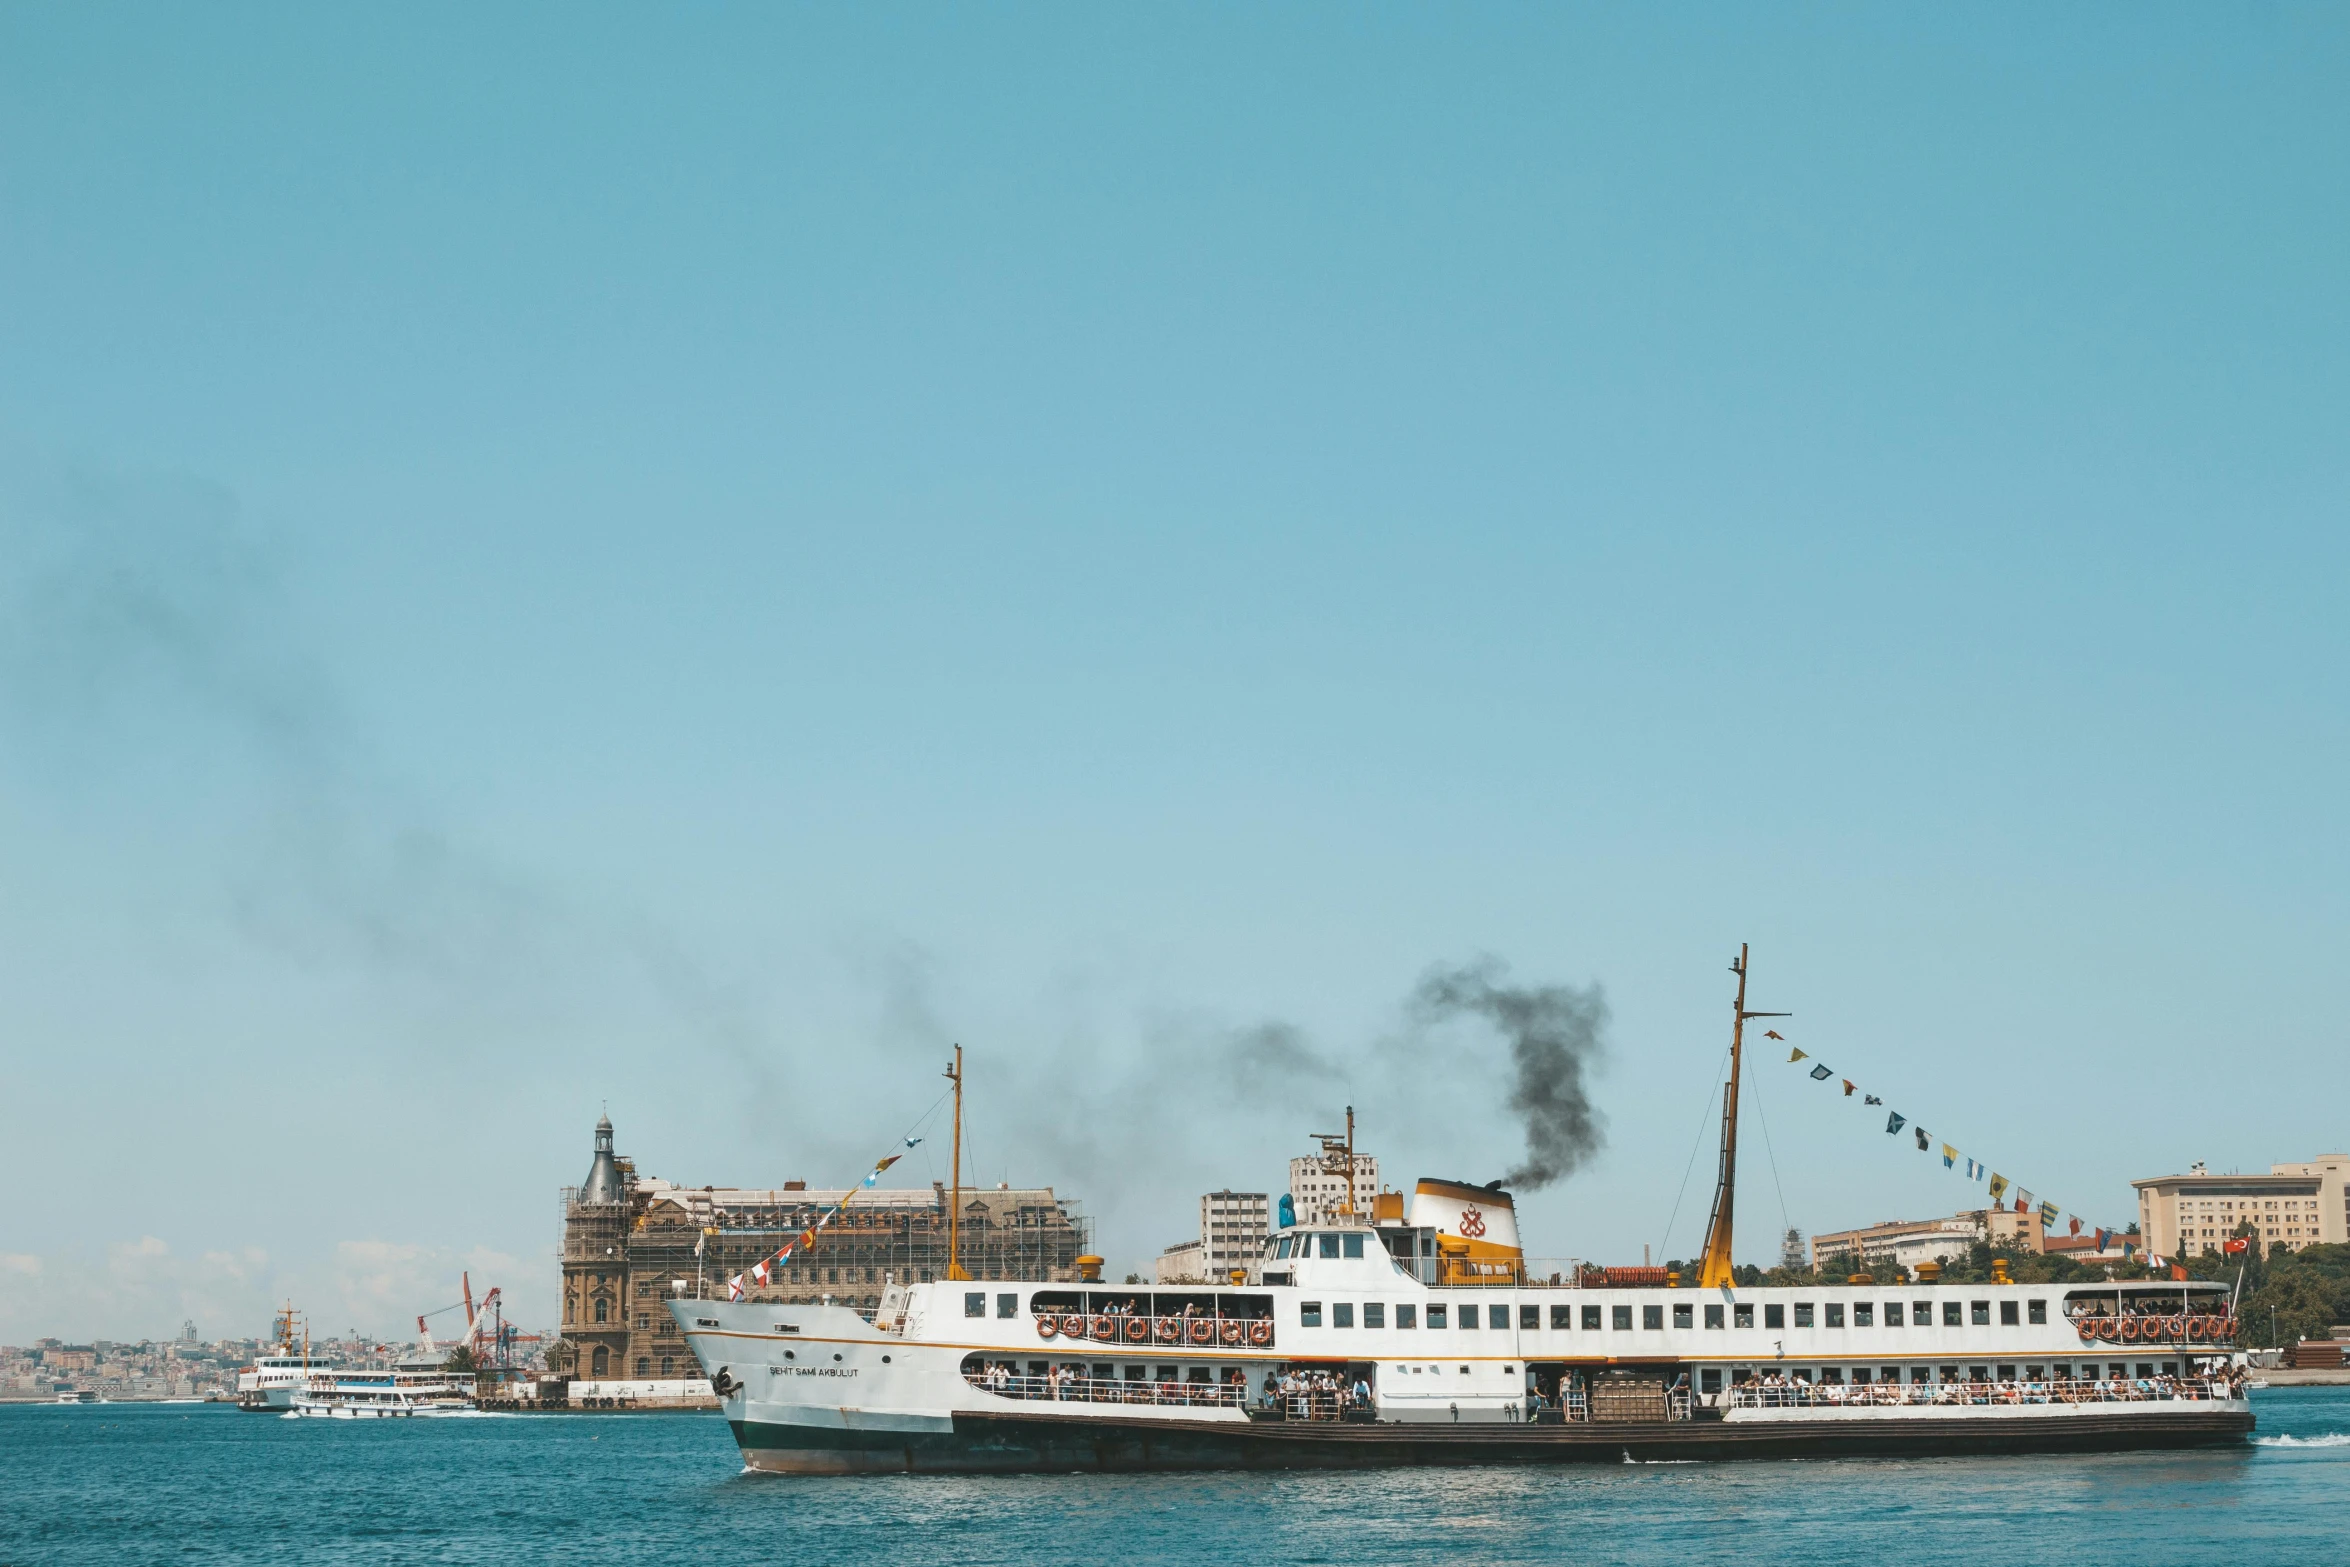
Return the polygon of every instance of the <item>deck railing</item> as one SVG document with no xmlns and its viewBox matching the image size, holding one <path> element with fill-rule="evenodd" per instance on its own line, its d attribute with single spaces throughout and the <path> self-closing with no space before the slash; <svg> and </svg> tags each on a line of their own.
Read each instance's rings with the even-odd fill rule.
<svg viewBox="0 0 2350 1567">
<path fill-rule="evenodd" d="M 1742 1383 L 1730 1389 L 1723 1401 L 1728 1408 L 1852 1407 L 1910 1405 L 1982 1406 L 2184 1401 L 2191 1402 L 2225 1401 L 2238 1395 L 2226 1379 L 2156 1377 L 2106 1380 L 2062 1379 L 2029 1382 L 1949 1381 L 1931 1383 L 1783 1384 Z"/>
<path fill-rule="evenodd" d="M 1060 1375 L 1041 1376 L 985 1371 L 965 1373 L 965 1381 L 975 1389 L 1001 1397 L 1024 1400 L 1226 1408 L 1244 1408 L 1249 1398 L 1247 1386 L 1236 1383 L 1201 1383 L 1127 1380 Z"/>
</svg>

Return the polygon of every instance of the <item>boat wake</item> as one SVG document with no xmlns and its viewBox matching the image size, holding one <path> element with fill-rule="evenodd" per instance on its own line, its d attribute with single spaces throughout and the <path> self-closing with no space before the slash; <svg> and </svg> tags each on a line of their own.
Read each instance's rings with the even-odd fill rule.
<svg viewBox="0 0 2350 1567">
<path fill-rule="evenodd" d="M 2298 1437 L 2288 1434 L 2252 1437 L 2254 1445 L 2276 1447 L 2331 1447 L 2350 1446 L 2350 1434 L 2340 1433 L 2328 1433 L 2311 1437 Z"/>
</svg>

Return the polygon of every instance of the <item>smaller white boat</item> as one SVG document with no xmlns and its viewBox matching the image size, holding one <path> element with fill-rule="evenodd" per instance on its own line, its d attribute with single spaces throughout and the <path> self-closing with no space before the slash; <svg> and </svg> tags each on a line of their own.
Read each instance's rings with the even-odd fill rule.
<svg viewBox="0 0 2350 1567">
<path fill-rule="evenodd" d="M 419 1412 L 420 1403 L 396 1382 L 394 1372 L 344 1371 L 315 1375 L 303 1390 L 292 1395 L 287 1418 L 410 1418 Z"/>
</svg>

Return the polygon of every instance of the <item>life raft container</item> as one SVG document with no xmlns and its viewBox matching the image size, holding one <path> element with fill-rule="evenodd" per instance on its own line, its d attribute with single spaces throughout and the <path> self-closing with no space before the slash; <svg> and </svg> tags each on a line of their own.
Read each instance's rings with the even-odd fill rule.
<svg viewBox="0 0 2350 1567">
<path fill-rule="evenodd" d="M 1050 1339 L 1056 1337 L 1059 1331 L 1057 1320 L 1051 1314 L 1040 1314 L 1036 1319 L 1036 1326 L 1040 1339 Z"/>
<path fill-rule="evenodd" d="M 1192 1320 L 1187 1327 L 1187 1336 L 1190 1343 L 1197 1345 L 1208 1345 L 1214 1343 L 1216 1332 L 1216 1325 L 1212 1320 L 1202 1318 Z"/>
<path fill-rule="evenodd" d="M 1262 1347 L 1270 1345 L 1273 1337 L 1273 1325 L 1268 1319 L 1249 1323 L 1247 1330 L 1247 1341 L 1251 1346 Z"/>
</svg>

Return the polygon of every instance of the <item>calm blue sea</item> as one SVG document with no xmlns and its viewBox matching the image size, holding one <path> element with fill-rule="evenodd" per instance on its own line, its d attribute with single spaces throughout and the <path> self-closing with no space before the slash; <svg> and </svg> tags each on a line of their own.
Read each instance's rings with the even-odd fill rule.
<svg viewBox="0 0 2350 1567">
<path fill-rule="evenodd" d="M 715 1416 L 520 1416 L 357 1423 L 286 1420 L 214 1406 L 0 1406 L 0 1563 L 289 1562 L 865 1562 L 914 1564 L 1371 1563 L 1701 1563 L 2034 1564 L 2341 1563 L 2350 1552 L 2350 1389 L 2310 1387 L 2255 1394 L 2260 1436 L 2242 1451 L 2033 1460 L 1942 1460 L 1391 1471 L 1357 1475 L 806 1479 L 747 1475 Z"/>
</svg>

